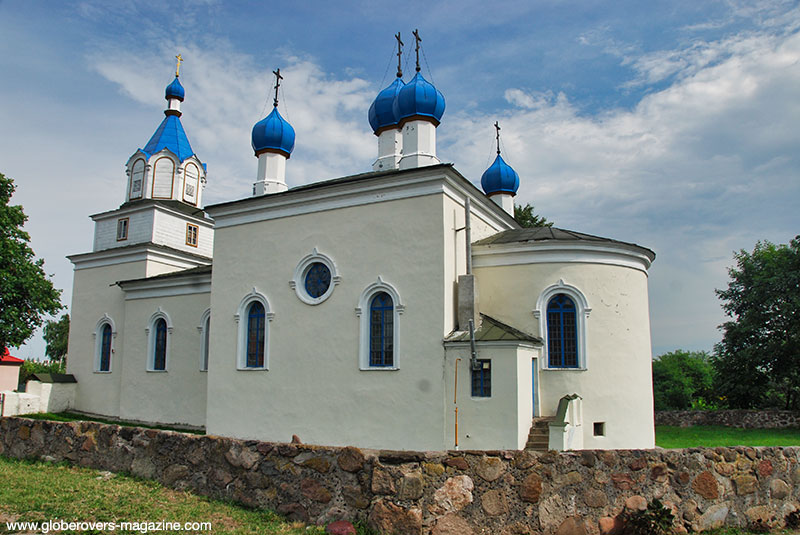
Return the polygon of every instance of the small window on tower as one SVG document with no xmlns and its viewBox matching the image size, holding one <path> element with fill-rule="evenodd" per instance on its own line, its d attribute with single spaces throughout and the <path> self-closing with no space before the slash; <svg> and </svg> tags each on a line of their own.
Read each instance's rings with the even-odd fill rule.
<svg viewBox="0 0 800 535">
<path fill-rule="evenodd" d="M 117 241 L 127 240 L 128 236 L 129 218 L 123 218 L 118 220 L 117 231 Z"/>
<path fill-rule="evenodd" d="M 191 224 L 187 224 L 186 237 L 186 244 L 190 246 L 197 247 L 198 241 L 198 226 Z"/>
</svg>

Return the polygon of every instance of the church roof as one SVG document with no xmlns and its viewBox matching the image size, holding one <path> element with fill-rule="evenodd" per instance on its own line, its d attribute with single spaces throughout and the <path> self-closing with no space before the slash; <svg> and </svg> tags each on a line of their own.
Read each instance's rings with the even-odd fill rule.
<svg viewBox="0 0 800 535">
<path fill-rule="evenodd" d="M 526 333 L 485 314 L 480 314 L 481 319 L 481 323 L 479 327 L 475 332 L 475 338 L 476 342 L 512 341 L 524 342 L 531 342 L 538 345 L 542 343 L 542 338 Z M 445 338 L 445 342 L 470 342 L 470 337 L 469 332 L 459 330 L 452 333 Z"/>
<path fill-rule="evenodd" d="M 212 265 L 206 265 L 157 275 L 143 278 L 118 281 L 116 284 L 120 285 L 128 283 L 157 280 L 174 279 L 199 275 L 211 274 L 212 270 Z"/>
<path fill-rule="evenodd" d="M 473 243 L 474 246 L 530 242 L 560 241 L 561 242 L 581 242 L 599 244 L 613 244 L 635 249 L 647 255 L 651 260 L 655 259 L 655 253 L 651 250 L 633 243 L 625 242 L 554 227 L 534 227 L 528 228 L 506 230 Z"/>
<path fill-rule="evenodd" d="M 191 147 L 178 115 L 169 114 L 164 119 L 146 145 L 142 150 L 148 157 L 164 149 L 168 149 L 179 158 L 180 162 L 182 162 L 195 154 Z"/>
</svg>

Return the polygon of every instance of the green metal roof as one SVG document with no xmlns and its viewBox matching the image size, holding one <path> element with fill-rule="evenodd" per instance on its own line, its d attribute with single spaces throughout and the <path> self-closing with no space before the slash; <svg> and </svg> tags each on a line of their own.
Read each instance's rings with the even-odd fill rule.
<svg viewBox="0 0 800 535">
<path fill-rule="evenodd" d="M 542 345 L 542 339 L 536 336 L 531 335 L 515 328 L 487 315 L 481 314 L 481 323 L 479 327 L 475 332 L 475 338 L 476 342 L 514 341 L 534 343 L 538 345 Z M 455 331 L 445 338 L 445 342 L 470 342 L 470 336 L 468 331 Z"/>
</svg>

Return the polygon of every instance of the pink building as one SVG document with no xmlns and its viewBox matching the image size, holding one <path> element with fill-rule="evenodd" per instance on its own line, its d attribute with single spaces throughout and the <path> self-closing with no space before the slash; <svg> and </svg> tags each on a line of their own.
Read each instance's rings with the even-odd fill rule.
<svg viewBox="0 0 800 535">
<path fill-rule="evenodd" d="M 13 391 L 17 389 L 19 378 L 20 367 L 24 361 L 21 359 L 11 356 L 7 348 L 3 348 L 2 354 L 0 354 L 0 391 Z"/>
</svg>

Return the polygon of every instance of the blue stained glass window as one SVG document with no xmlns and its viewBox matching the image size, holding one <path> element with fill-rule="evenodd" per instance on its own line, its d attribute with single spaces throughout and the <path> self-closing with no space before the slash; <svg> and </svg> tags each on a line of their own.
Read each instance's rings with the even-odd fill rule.
<svg viewBox="0 0 800 535">
<path fill-rule="evenodd" d="M 210 317 L 205 321 L 204 333 L 203 356 L 202 365 L 201 369 L 207 372 L 208 368 L 209 356 L 210 332 Z"/>
<path fill-rule="evenodd" d="M 331 272 L 327 265 L 320 262 L 316 262 L 311 265 L 307 271 L 304 283 L 306 291 L 311 298 L 319 298 L 327 292 L 331 283 Z"/>
<path fill-rule="evenodd" d="M 259 368 L 264 366 L 265 315 L 265 311 L 264 307 L 261 303 L 256 301 L 251 304 L 248 311 L 247 340 L 247 353 L 246 366 Z"/>
<path fill-rule="evenodd" d="M 111 350 L 112 336 L 112 329 L 110 325 L 106 323 L 102 329 L 101 349 L 100 356 L 99 371 L 110 371 Z"/>
<path fill-rule="evenodd" d="M 487 359 L 478 359 L 478 369 L 472 369 L 472 397 L 491 397 L 491 360 Z"/>
<path fill-rule="evenodd" d="M 554 368 L 578 368 L 577 310 L 574 301 L 565 294 L 557 294 L 549 301 L 547 309 L 547 323 L 549 367 Z"/>
<path fill-rule="evenodd" d="M 159 318 L 155 324 L 155 339 L 153 370 L 161 371 L 166 369 L 166 357 L 167 335 L 167 326 L 166 322 L 163 318 Z"/>
<path fill-rule="evenodd" d="M 370 352 L 369 365 L 375 367 L 391 367 L 394 363 L 393 355 L 394 329 L 393 321 L 394 319 L 392 298 L 385 292 L 379 292 L 372 300 L 370 306 Z"/>
</svg>

